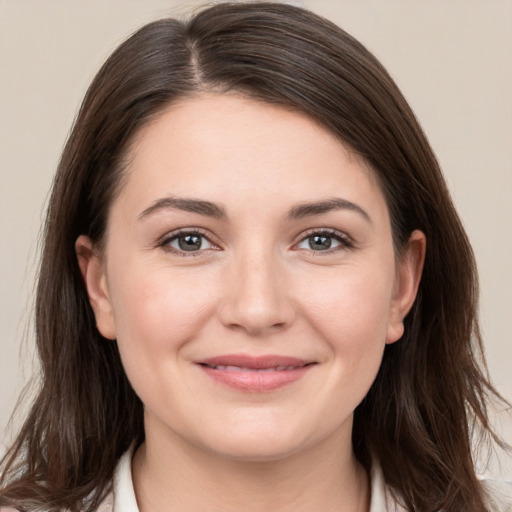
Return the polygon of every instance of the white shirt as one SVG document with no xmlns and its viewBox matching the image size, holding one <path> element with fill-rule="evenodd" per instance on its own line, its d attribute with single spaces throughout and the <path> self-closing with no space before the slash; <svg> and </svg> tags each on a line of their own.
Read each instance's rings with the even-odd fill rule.
<svg viewBox="0 0 512 512">
<path fill-rule="evenodd" d="M 113 484 L 113 492 L 108 495 L 96 512 L 139 512 L 134 490 L 131 472 L 132 451 L 128 450 L 120 459 L 115 469 Z M 373 464 L 371 475 L 371 501 L 370 512 L 407 512 L 405 508 L 399 504 L 384 480 L 382 470 L 378 464 Z M 512 481 L 502 481 L 484 480 L 483 484 L 489 498 L 489 507 L 492 512 L 512 512 Z M 19 512 L 12 508 L 0 507 L 0 512 Z"/>
<path fill-rule="evenodd" d="M 114 489 L 112 494 L 108 496 L 96 512 L 139 512 L 136 500 L 131 473 L 131 450 L 123 455 L 118 464 L 114 476 Z M 391 490 L 385 483 L 382 471 L 379 465 L 374 463 L 371 472 L 371 501 L 370 512 L 407 512 L 405 508 L 398 503 Z M 501 482 L 485 480 L 483 485 L 489 496 L 489 507 L 494 512 L 512 512 L 512 482 Z"/>
</svg>

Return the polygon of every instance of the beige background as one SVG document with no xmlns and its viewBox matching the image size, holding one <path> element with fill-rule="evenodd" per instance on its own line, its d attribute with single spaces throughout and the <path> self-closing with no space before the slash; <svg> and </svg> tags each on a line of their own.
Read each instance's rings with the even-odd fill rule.
<svg viewBox="0 0 512 512">
<path fill-rule="evenodd" d="M 482 294 L 481 313 L 489 367 L 496 387 L 512 401 L 512 346 L 509 326 L 512 315 L 512 0 L 431 0 L 427 1 L 395 0 L 368 1 L 354 0 L 319 0 L 289 3 L 301 4 L 331 19 L 361 40 L 379 57 L 397 81 L 419 118 L 439 158 L 475 249 L 480 269 Z M 149 0 L 0 0 L 0 371 L 0 437 L 22 385 L 30 375 L 32 338 L 27 326 L 30 316 L 34 275 L 37 264 L 37 239 L 47 194 L 60 152 L 85 89 L 103 60 L 129 34 L 145 22 L 168 15 L 180 15 L 205 2 Z"/>
</svg>

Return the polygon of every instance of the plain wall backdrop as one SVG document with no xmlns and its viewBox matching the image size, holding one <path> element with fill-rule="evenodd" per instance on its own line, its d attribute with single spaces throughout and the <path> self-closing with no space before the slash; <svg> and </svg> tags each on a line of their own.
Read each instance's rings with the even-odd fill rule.
<svg viewBox="0 0 512 512">
<path fill-rule="evenodd" d="M 508 400 L 512 400 L 512 347 L 510 329 L 512 310 L 512 3 L 508 0 L 431 0 L 427 3 L 407 0 L 369 1 L 351 0 L 307 0 L 293 3 L 305 6 L 331 19 L 366 45 L 387 67 L 415 111 L 438 157 L 475 250 L 481 276 L 481 316 L 488 362 L 493 381 Z M 147 0 L 0 0 L 0 391 L 0 438 L 22 386 L 30 376 L 32 365 L 32 335 L 29 326 L 38 253 L 38 235 L 51 182 L 64 143 L 84 93 L 98 68 L 114 48 L 132 32 L 146 22 L 166 16 L 182 16 L 208 2 Z"/>
</svg>

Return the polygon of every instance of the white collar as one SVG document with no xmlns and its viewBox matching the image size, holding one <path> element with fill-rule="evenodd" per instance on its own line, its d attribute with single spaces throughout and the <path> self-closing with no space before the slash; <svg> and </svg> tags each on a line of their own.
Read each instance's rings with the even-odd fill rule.
<svg viewBox="0 0 512 512">
<path fill-rule="evenodd" d="M 117 465 L 114 475 L 114 507 L 112 512 L 139 512 L 136 500 L 132 478 L 131 465 L 133 453 L 132 449 L 130 449 L 122 456 Z M 97 512 L 104 512 L 100 510 Z"/>
<path fill-rule="evenodd" d="M 114 489 L 113 496 L 109 497 L 98 510 L 98 512 L 139 512 L 134 491 L 131 470 L 132 450 L 129 450 L 122 456 L 117 465 L 114 475 Z M 395 500 L 385 482 L 381 467 L 378 463 L 374 462 L 372 466 L 371 475 L 371 503 L 370 512 L 399 512 L 406 511 Z"/>
</svg>

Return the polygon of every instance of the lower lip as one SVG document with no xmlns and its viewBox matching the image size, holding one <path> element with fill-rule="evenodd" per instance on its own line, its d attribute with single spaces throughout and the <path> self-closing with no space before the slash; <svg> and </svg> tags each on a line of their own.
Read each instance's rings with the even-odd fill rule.
<svg viewBox="0 0 512 512">
<path fill-rule="evenodd" d="M 245 370 L 233 371 L 221 369 L 215 369 L 208 366 L 200 365 L 200 367 L 208 376 L 217 381 L 232 388 L 248 392 L 259 393 L 272 391 L 283 387 L 299 380 L 311 369 L 313 365 L 309 365 L 290 370 L 260 371 Z"/>
</svg>

